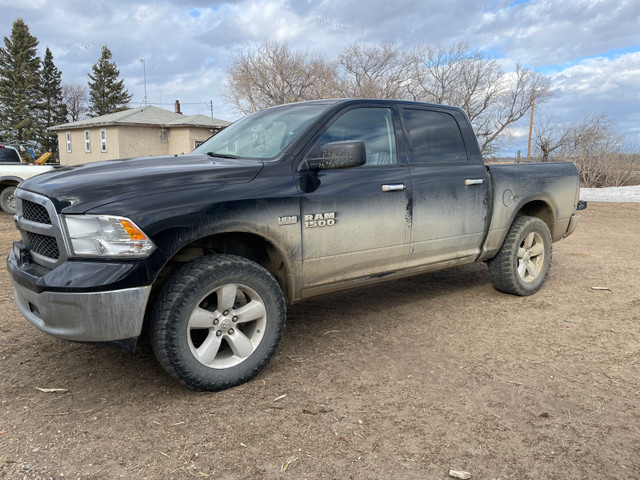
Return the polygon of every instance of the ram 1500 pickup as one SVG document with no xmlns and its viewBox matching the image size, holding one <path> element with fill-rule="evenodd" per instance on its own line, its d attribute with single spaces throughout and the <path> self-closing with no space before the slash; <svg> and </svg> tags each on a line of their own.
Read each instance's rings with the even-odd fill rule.
<svg viewBox="0 0 640 480">
<path fill-rule="evenodd" d="M 274 107 L 243 118 L 186 155 L 120 160 L 64 168 L 23 182 L 16 191 L 17 206 L 16 223 L 23 239 L 15 243 L 7 261 L 19 310 L 32 324 L 51 335 L 74 341 L 115 343 L 132 350 L 145 326 L 158 361 L 175 378 L 192 389 L 215 391 L 243 383 L 259 372 L 276 351 L 285 327 L 286 305 L 311 296 L 473 262 L 487 262 L 490 279 L 499 291 L 526 296 L 540 289 L 549 271 L 553 243 L 571 234 L 576 227 L 579 188 L 577 168 L 571 163 L 485 165 L 469 120 L 461 109 L 437 105 L 382 100 L 322 100 Z"/>
</svg>

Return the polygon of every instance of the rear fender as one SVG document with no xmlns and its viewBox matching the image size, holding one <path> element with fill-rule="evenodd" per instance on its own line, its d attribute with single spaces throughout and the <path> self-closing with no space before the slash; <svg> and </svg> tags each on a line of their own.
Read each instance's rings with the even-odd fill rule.
<svg viewBox="0 0 640 480">
<path fill-rule="evenodd" d="M 572 216 L 576 209 L 576 193 L 578 189 L 578 178 L 576 166 L 569 162 L 557 163 L 490 165 L 489 169 L 493 183 L 492 216 L 488 234 L 483 247 L 483 252 L 477 260 L 485 260 L 494 256 L 500 248 L 516 215 L 527 215 L 539 218 L 547 224 L 554 242 L 561 240 L 566 233 Z"/>
</svg>

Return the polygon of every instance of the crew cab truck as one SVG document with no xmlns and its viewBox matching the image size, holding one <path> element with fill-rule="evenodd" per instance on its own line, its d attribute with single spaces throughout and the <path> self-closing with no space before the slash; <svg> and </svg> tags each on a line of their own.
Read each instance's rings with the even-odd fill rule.
<svg viewBox="0 0 640 480">
<path fill-rule="evenodd" d="M 473 262 L 487 262 L 490 279 L 499 291 L 526 296 L 540 289 L 549 271 L 553 242 L 561 240 L 576 229 L 579 187 L 576 167 L 570 163 L 485 165 L 469 121 L 463 110 L 445 106 L 382 100 L 324 100 L 273 107 L 243 118 L 186 155 L 121 160 L 64 168 L 23 182 L 17 190 L 17 224 L 23 240 L 15 243 L 7 261 L 19 310 L 33 325 L 54 336 L 80 342 L 110 342 L 131 350 L 145 326 L 158 362 L 175 378 L 192 389 L 214 391 L 243 383 L 260 371 L 276 351 L 285 327 L 286 305 L 311 296 Z"/>
</svg>

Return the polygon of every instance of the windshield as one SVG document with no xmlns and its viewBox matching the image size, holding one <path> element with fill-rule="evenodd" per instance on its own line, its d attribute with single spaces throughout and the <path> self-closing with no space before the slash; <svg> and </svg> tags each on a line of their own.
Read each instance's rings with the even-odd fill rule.
<svg viewBox="0 0 640 480">
<path fill-rule="evenodd" d="M 266 159 L 273 158 L 281 152 L 323 111 L 332 105 L 318 103 L 281 106 L 272 108 L 254 113 L 236 122 L 212 137 L 193 151 L 195 153 L 234 158 L 239 157 L 245 158 Z"/>
</svg>

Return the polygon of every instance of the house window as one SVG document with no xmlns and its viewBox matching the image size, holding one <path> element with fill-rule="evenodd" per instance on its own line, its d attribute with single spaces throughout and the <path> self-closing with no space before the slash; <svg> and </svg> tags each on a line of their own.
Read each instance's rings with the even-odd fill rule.
<svg viewBox="0 0 640 480">
<path fill-rule="evenodd" d="M 106 130 L 105 129 L 101 129 L 100 132 L 100 148 L 103 153 L 107 152 L 106 134 Z"/>
<path fill-rule="evenodd" d="M 161 129 L 160 133 L 161 143 L 168 143 L 169 139 L 168 138 L 169 133 L 168 130 L 162 129 Z"/>
<path fill-rule="evenodd" d="M 90 132 L 88 131 L 84 131 L 85 153 L 86 152 L 90 152 Z"/>
<path fill-rule="evenodd" d="M 71 144 L 71 134 L 70 132 L 66 132 L 66 149 L 67 153 L 71 153 L 72 149 Z"/>
</svg>

